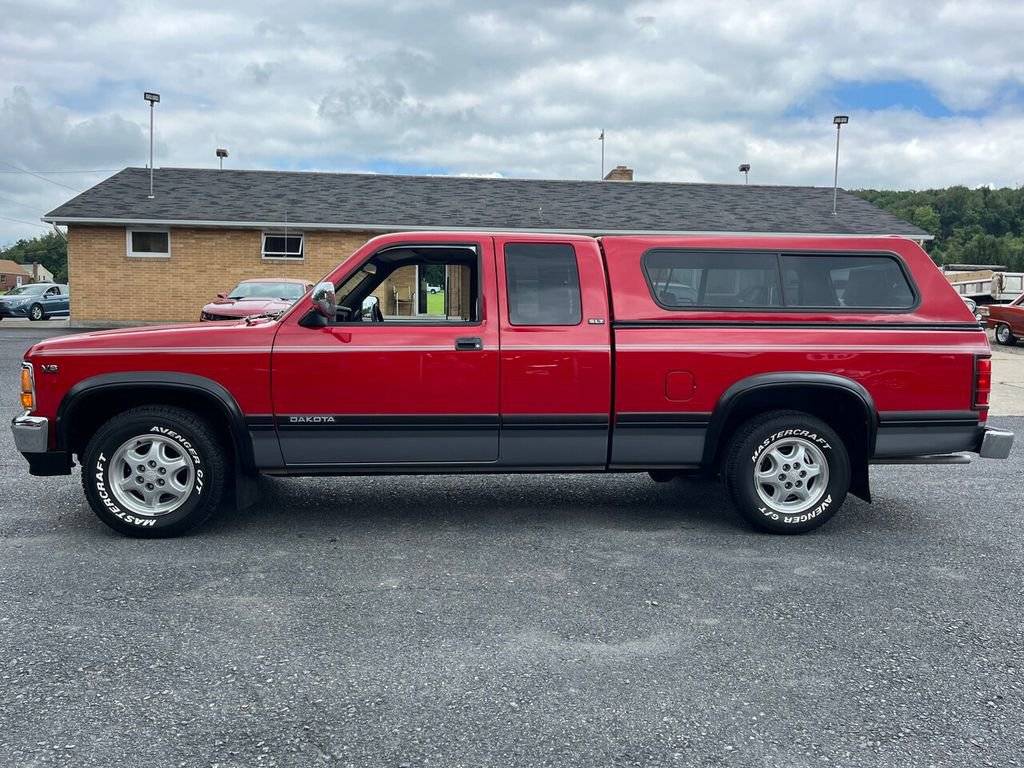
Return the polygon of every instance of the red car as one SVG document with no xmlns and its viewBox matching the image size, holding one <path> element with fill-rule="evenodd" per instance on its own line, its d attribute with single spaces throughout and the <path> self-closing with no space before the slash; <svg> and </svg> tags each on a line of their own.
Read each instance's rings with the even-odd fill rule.
<svg viewBox="0 0 1024 768">
<path fill-rule="evenodd" d="M 35 475 L 68 474 L 77 458 L 87 499 L 101 521 L 129 536 L 175 535 L 208 519 L 228 493 L 239 507 L 255 501 L 257 475 L 332 475 L 521 472 L 646 472 L 659 482 L 688 472 L 722 476 L 736 510 L 760 530 L 795 534 L 817 528 L 839 510 L 848 492 L 870 501 L 869 468 L 872 463 L 964 463 L 972 452 L 988 458 L 1008 458 L 1014 434 L 987 425 L 992 356 L 986 334 L 925 252 L 912 241 L 896 238 L 574 236 L 477 232 L 392 233 L 371 240 L 280 317 L 230 324 L 203 323 L 98 332 L 42 340 L 28 350 L 22 367 L 22 414 L 13 420 L 14 440 Z M 407 312 L 392 289 L 420 272 L 444 276 L 444 299 Z"/>
<path fill-rule="evenodd" d="M 203 307 L 200 317 L 201 321 L 237 320 L 246 317 L 285 310 L 312 288 L 313 284 L 306 280 L 286 278 L 255 278 L 242 281 L 227 294 L 218 294 L 217 298 Z"/>
<path fill-rule="evenodd" d="M 990 305 L 988 321 L 988 327 L 994 329 L 994 335 L 997 342 L 1003 345 L 1015 345 L 1018 340 L 1024 337 L 1024 293 L 1009 304 L 1004 305 L 996 304 Z"/>
</svg>

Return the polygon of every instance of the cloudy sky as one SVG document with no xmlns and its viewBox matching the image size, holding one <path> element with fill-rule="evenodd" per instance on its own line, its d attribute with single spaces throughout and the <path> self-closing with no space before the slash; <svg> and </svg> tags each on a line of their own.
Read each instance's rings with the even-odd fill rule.
<svg viewBox="0 0 1024 768">
<path fill-rule="evenodd" d="M 607 131 L 607 163 L 632 165 L 639 180 L 736 182 L 738 162 L 751 162 L 751 183 L 831 185 L 835 133 L 830 118 L 837 110 L 852 116 L 843 134 L 842 186 L 917 188 L 958 183 L 1020 186 L 1024 177 L 1024 2 L 830 2 L 707 1 L 558 3 L 469 0 L 331 0 L 327 2 L 197 2 L 0 0 L 0 243 L 45 231 L 33 225 L 42 213 L 124 166 L 148 162 L 148 109 L 141 92 L 158 90 L 156 165 L 214 166 L 216 146 L 229 147 L 231 167 L 597 179 L 600 168 L 599 131 Z"/>
</svg>

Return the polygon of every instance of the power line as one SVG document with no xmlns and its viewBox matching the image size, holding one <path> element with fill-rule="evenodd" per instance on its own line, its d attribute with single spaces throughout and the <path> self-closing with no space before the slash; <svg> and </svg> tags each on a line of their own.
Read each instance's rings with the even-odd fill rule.
<svg viewBox="0 0 1024 768">
<path fill-rule="evenodd" d="M 38 210 L 36 207 L 28 205 L 2 195 L 0 195 L 0 200 L 4 200 L 8 202 L 7 203 L 19 206 L 31 211 L 35 212 Z"/>
<path fill-rule="evenodd" d="M 80 192 L 83 191 L 49 178 L 29 170 L 23 169 L 9 162 L 0 160 L 0 163 L 20 172 L 30 175 L 34 177 L 75 192 Z"/>
<path fill-rule="evenodd" d="M 18 250 L 15 254 L 10 255 L 33 255 L 45 253 L 58 253 L 65 250 L 59 246 L 49 246 L 45 248 L 25 250 L 27 249 Z M 0 254 L 3 254 L 13 250 L 17 244 L 6 247 L 0 247 Z"/>
<path fill-rule="evenodd" d="M 10 170 L 0 169 L 0 173 L 24 173 L 47 174 L 85 174 L 108 173 L 118 172 L 123 169 L 93 169 L 71 170 L 41 170 L 29 171 L 20 169 L 14 170 Z"/>
<path fill-rule="evenodd" d="M 4 216 L 0 216 L 0 219 L 8 221 L 32 226 L 36 226 L 47 230 L 51 230 L 51 227 L 41 224 L 24 220 Z"/>
</svg>

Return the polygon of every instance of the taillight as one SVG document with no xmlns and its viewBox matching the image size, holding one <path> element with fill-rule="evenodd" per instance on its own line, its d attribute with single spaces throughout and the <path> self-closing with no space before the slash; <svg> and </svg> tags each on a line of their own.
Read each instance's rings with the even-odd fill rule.
<svg viewBox="0 0 1024 768">
<path fill-rule="evenodd" d="M 23 362 L 21 372 L 21 405 L 27 411 L 32 411 L 35 407 L 35 393 L 33 369 L 31 363 Z"/>
<path fill-rule="evenodd" d="M 973 407 L 980 412 L 979 417 L 981 422 L 987 420 L 992 384 L 992 375 L 991 358 L 979 356 L 975 358 L 974 381 L 974 398 Z"/>
</svg>

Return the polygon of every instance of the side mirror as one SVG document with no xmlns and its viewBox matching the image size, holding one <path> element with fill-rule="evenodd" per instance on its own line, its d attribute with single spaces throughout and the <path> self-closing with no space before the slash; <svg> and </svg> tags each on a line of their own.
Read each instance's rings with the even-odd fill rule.
<svg viewBox="0 0 1024 768">
<path fill-rule="evenodd" d="M 218 293 L 216 296 L 217 299 L 226 299 L 227 295 L 223 293 Z"/>
<path fill-rule="evenodd" d="M 379 297 L 371 295 L 363 299 L 361 310 L 362 317 L 372 317 L 375 309 L 379 307 Z"/>
<path fill-rule="evenodd" d="M 335 290 L 334 286 L 330 281 L 325 281 L 318 284 L 314 287 L 312 295 L 313 307 L 317 314 L 332 322 L 336 321 L 336 311 L 337 313 Z"/>
</svg>

